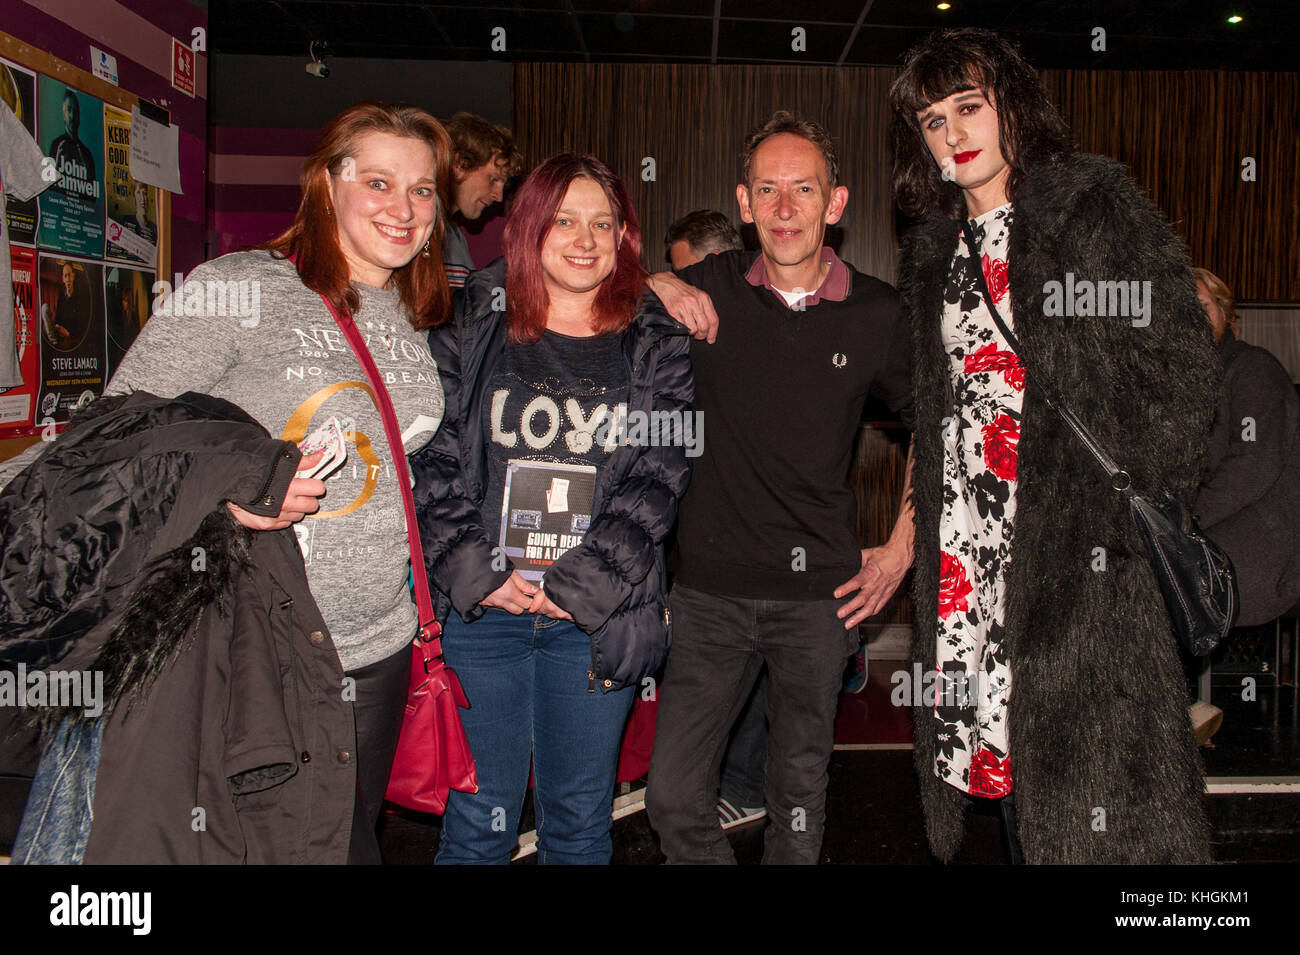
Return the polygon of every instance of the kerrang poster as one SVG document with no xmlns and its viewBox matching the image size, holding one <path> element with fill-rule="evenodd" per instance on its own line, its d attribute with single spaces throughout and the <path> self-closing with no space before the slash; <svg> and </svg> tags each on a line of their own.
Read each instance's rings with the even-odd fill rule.
<svg viewBox="0 0 1300 955">
<path fill-rule="evenodd" d="M 38 319 L 37 268 L 36 251 L 11 245 L 10 252 L 14 301 L 14 330 L 22 385 L 0 391 L 0 434 L 20 434 L 34 424 L 34 413 L 40 378 L 40 352 Z"/>
<path fill-rule="evenodd" d="M 66 423 L 74 411 L 89 404 L 102 393 L 106 379 L 106 339 L 103 264 L 42 251 L 39 257 L 39 286 L 41 341 L 40 385 L 37 424 Z"/>
<path fill-rule="evenodd" d="M 39 246 L 75 255 L 99 258 L 104 254 L 105 197 L 102 176 L 104 169 L 104 107 L 101 100 L 72 88 L 42 74 L 39 78 L 38 142 L 45 154 L 53 159 L 58 177 L 56 183 L 40 195 Z"/>
<path fill-rule="evenodd" d="M 0 60 L 0 96 L 31 135 L 35 138 L 35 74 L 7 61 Z M 10 241 L 25 244 L 35 244 L 37 224 L 38 200 L 34 198 L 24 201 L 9 196 L 5 205 Z M 0 424 L 5 421 L 0 415 Z"/>
<path fill-rule="evenodd" d="M 156 265 L 158 232 L 156 209 L 156 189 L 132 179 L 129 171 L 131 114 L 106 105 L 104 117 L 106 169 L 105 182 L 107 197 L 107 233 L 106 258 L 151 265 Z"/>
</svg>

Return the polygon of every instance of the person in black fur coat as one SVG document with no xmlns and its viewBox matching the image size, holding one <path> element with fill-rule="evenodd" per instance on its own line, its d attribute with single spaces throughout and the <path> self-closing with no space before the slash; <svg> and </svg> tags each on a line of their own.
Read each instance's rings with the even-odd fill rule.
<svg viewBox="0 0 1300 955">
<path fill-rule="evenodd" d="M 964 650 L 953 648 L 975 631 L 976 697 L 914 697 L 915 755 L 931 851 L 942 861 L 954 858 L 972 795 L 1014 799 L 1024 860 L 1030 863 L 1193 863 L 1210 861 L 1202 772 L 1186 708 L 1190 701 L 1166 609 L 1122 495 L 1043 397 L 1041 373 L 1129 474 L 1139 494 L 1163 488 L 1187 504 L 1194 496 L 1218 393 L 1212 345 L 1186 252 L 1164 219 L 1115 161 L 1073 151 L 1069 134 L 1028 64 L 1008 42 L 986 30 L 937 32 L 913 50 L 893 88 L 896 199 L 917 222 L 901 243 L 900 289 L 914 335 L 916 564 L 913 658 L 927 676 Z M 995 547 L 937 545 L 956 510 L 973 524 L 1013 506 L 1014 526 Z M 1023 365 L 993 327 L 961 229 L 966 217 L 975 217 L 983 272 L 999 311 L 1021 342 Z M 990 469 L 953 480 L 960 428 Z M 980 395 L 1003 380 L 1001 428 L 979 427 Z M 1131 294 L 1125 304 L 1094 283 L 1123 281 Z M 986 244 L 997 232 L 1001 249 Z"/>
</svg>

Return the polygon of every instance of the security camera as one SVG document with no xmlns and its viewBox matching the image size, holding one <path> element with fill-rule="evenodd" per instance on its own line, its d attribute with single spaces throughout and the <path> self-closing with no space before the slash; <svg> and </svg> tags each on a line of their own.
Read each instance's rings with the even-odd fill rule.
<svg viewBox="0 0 1300 955">
<path fill-rule="evenodd" d="M 330 52 L 327 43 L 320 41 L 312 41 L 309 45 L 309 55 L 312 61 L 305 65 L 306 72 L 318 78 L 324 79 L 329 77 L 330 73 L 329 68 L 321 58 Z"/>
</svg>

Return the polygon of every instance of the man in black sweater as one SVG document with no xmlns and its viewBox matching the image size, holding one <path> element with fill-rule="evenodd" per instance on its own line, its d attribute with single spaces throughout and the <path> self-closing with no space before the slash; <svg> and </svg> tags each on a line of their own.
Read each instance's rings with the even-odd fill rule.
<svg viewBox="0 0 1300 955">
<path fill-rule="evenodd" d="M 755 223 L 763 252 L 755 259 L 739 251 L 711 256 L 681 273 L 691 288 L 666 273 L 653 277 L 652 286 L 674 315 L 693 328 L 712 331 L 716 309 L 716 341 L 692 341 L 697 411 L 704 413 L 704 441 L 679 517 L 672 606 L 674 634 L 660 706 L 647 798 L 647 810 L 669 862 L 735 863 L 716 811 L 719 764 L 728 734 L 764 663 L 769 672 L 765 864 L 816 863 L 820 855 L 833 724 L 845 661 L 858 645 L 857 625 L 888 602 L 912 563 L 910 464 L 899 519 L 886 545 L 860 551 L 854 533 L 854 497 L 846 481 L 864 400 L 874 394 L 912 425 L 908 338 L 900 326 L 899 298 L 892 287 L 849 266 L 822 244 L 826 227 L 841 219 L 847 200 L 833 143 L 821 127 L 781 111 L 749 135 L 737 198 L 743 220 Z"/>
</svg>

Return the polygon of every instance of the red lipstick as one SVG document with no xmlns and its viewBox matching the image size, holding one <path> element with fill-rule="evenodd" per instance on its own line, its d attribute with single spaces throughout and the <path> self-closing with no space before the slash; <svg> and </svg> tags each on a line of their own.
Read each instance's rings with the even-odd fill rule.
<svg viewBox="0 0 1300 955">
<path fill-rule="evenodd" d="M 972 160 L 982 151 L 980 150 L 975 150 L 955 154 L 953 158 L 956 163 L 963 164 Z"/>
</svg>

